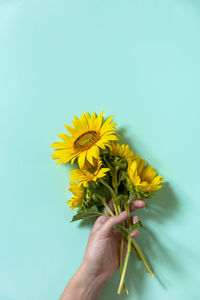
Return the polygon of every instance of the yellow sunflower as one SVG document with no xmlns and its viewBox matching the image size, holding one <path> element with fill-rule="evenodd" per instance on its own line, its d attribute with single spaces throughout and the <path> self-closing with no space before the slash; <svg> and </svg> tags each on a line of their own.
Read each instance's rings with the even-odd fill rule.
<svg viewBox="0 0 200 300">
<path fill-rule="evenodd" d="M 129 145 L 123 144 L 121 145 L 115 142 L 112 142 L 111 145 L 110 150 L 111 148 L 111 153 L 114 155 L 120 156 L 127 159 L 134 159 L 135 157 L 135 153 L 134 155 L 133 149 L 132 151 L 129 147 Z"/>
<path fill-rule="evenodd" d="M 144 192 L 152 192 L 158 190 L 164 186 L 159 184 L 163 182 L 162 180 L 164 178 L 161 176 L 156 176 L 157 172 L 153 169 L 151 165 L 145 167 L 145 159 L 139 157 L 139 154 L 134 161 L 129 161 L 127 173 L 131 181 L 136 188 L 137 189 Z"/>
<path fill-rule="evenodd" d="M 86 163 L 83 168 L 84 169 L 76 169 L 69 172 L 71 175 L 70 177 L 72 181 L 77 181 L 84 185 L 84 187 L 87 187 L 89 182 L 91 181 L 95 181 L 99 178 L 105 177 L 106 173 L 111 169 L 107 168 L 102 168 L 102 162 L 99 160 L 98 162 L 95 158 L 94 162 L 94 166 L 93 166 L 87 162 Z"/>
<path fill-rule="evenodd" d="M 57 135 L 64 141 L 53 143 L 51 146 L 57 150 L 52 154 L 53 159 L 58 159 L 57 164 L 70 162 L 73 163 L 76 158 L 78 158 L 78 163 L 80 168 L 83 168 L 86 158 L 90 164 L 94 165 L 93 158 L 99 159 L 99 148 L 105 149 L 105 146 L 109 146 L 111 141 L 118 140 L 117 133 L 113 130 L 115 130 L 116 123 L 111 123 L 113 116 L 107 118 L 103 123 L 103 110 L 98 117 L 93 112 L 92 116 L 87 112 L 81 115 L 80 119 L 75 116 L 73 122 L 74 128 L 68 125 L 64 125 L 70 134 L 71 135 L 63 134 Z"/>
<path fill-rule="evenodd" d="M 69 191 L 70 191 L 74 194 L 71 200 L 68 200 L 67 202 L 70 206 L 72 210 L 81 205 L 84 195 L 83 191 L 82 186 L 81 186 L 74 182 L 70 182 L 70 186 Z"/>
</svg>

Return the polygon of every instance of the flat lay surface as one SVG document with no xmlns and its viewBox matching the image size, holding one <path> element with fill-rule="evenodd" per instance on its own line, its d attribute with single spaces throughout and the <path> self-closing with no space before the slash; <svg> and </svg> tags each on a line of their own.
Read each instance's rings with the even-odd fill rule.
<svg viewBox="0 0 200 300">
<path fill-rule="evenodd" d="M 137 212 L 147 229 L 141 229 L 137 239 L 149 260 L 156 276 L 153 280 L 146 272 L 142 264 L 132 254 L 129 263 L 126 282 L 130 295 L 121 294 L 121 299 L 144 300 L 200 300 L 199 284 L 200 272 L 199 268 L 200 246 L 198 235 L 200 223 L 199 218 L 200 203 L 199 198 L 199 163 L 200 143 L 199 139 L 200 125 L 200 83 L 200 1 L 157 1 L 153 0 L 133 1 L 68 1 L 60 0 L 28 1 L 0 0 L 0 130 L 1 142 L 0 155 L 1 159 L 0 262 L 0 299 L 5 300 L 31 300 L 58 299 L 68 281 L 77 269 L 82 260 L 93 220 L 70 223 L 73 214 L 66 202 L 72 196 L 68 190 L 70 166 L 62 165 L 56 166 L 56 162 L 50 158 L 53 150 L 50 146 L 53 142 L 60 141 L 56 134 L 67 133 L 64 124 L 70 125 L 72 118 L 88 111 L 99 114 L 103 109 L 105 117 L 114 115 L 114 122 L 119 124 L 116 128 L 123 137 L 122 141 L 130 144 L 135 152 L 142 155 L 164 178 L 167 186 L 156 193 L 155 198 L 149 200 L 148 208 Z M 120 276 L 119 271 L 104 288 L 99 299 L 120 299 L 116 292 Z"/>
</svg>

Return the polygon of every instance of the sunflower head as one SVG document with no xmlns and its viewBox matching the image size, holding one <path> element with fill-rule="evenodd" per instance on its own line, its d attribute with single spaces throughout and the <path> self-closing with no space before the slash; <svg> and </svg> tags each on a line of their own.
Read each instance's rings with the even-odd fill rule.
<svg viewBox="0 0 200 300">
<path fill-rule="evenodd" d="M 137 191 L 151 193 L 160 189 L 165 185 L 160 185 L 163 181 L 162 182 L 163 177 L 161 176 L 156 176 L 157 172 L 153 169 L 151 165 L 145 167 L 145 159 L 142 158 L 138 155 L 133 161 L 129 161 L 127 173 L 133 185 Z"/>
<path fill-rule="evenodd" d="M 129 145 L 124 144 L 120 145 L 119 143 L 113 142 L 111 144 L 110 150 L 111 148 L 111 153 L 116 156 L 119 156 L 126 159 L 132 159 L 132 161 L 135 157 L 135 155 L 133 151 L 133 150 L 130 149 Z"/>
<path fill-rule="evenodd" d="M 102 168 L 102 163 L 100 160 L 94 159 L 94 165 L 89 164 L 91 163 L 86 162 L 83 168 L 84 169 L 76 169 L 69 172 L 71 175 L 70 177 L 72 181 L 77 181 L 81 183 L 84 187 L 88 187 L 89 183 L 89 182 L 94 181 L 94 182 L 99 178 L 100 178 L 104 177 L 109 170 L 109 168 Z"/>
<path fill-rule="evenodd" d="M 99 149 L 105 149 L 106 146 L 110 146 L 110 142 L 118 139 L 117 134 L 115 130 L 116 123 L 112 123 L 111 121 L 113 117 L 112 116 L 108 118 L 103 122 L 103 110 L 97 118 L 95 112 L 91 115 L 87 112 L 81 115 L 80 119 L 75 116 L 73 122 L 72 120 L 73 127 L 66 125 L 65 126 L 69 133 L 70 134 L 61 134 L 57 135 L 64 141 L 62 142 L 57 142 L 52 144 L 52 147 L 57 150 L 52 154 L 53 159 L 58 159 L 57 164 L 70 162 L 73 163 L 76 158 L 78 158 L 78 163 L 80 168 L 84 167 L 86 159 L 92 165 L 94 165 L 94 159 L 99 159 Z"/>
<path fill-rule="evenodd" d="M 84 197 L 84 192 L 82 186 L 81 186 L 78 184 L 74 182 L 70 182 L 70 186 L 69 191 L 70 191 L 74 194 L 73 195 L 72 199 L 67 201 L 67 202 L 70 206 L 72 210 L 76 208 L 76 207 L 80 207 L 82 204 Z"/>
</svg>

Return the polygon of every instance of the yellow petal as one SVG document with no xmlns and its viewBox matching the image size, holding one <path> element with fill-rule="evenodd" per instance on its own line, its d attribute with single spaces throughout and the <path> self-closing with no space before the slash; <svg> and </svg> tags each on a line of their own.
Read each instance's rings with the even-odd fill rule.
<svg viewBox="0 0 200 300">
<path fill-rule="evenodd" d="M 65 141 L 65 142 L 69 142 L 72 143 L 73 141 L 72 137 L 66 134 L 60 133 L 62 134 L 58 134 L 58 138 L 59 137 Z"/>
<path fill-rule="evenodd" d="M 91 149 L 90 149 L 86 151 L 86 157 L 89 163 L 92 165 L 94 164 L 93 159 L 93 151 L 92 153 Z"/>
<path fill-rule="evenodd" d="M 103 116 L 103 110 L 96 119 L 95 122 L 94 127 L 95 125 L 95 130 L 98 131 L 99 131 L 100 128 L 102 124 Z"/>
<path fill-rule="evenodd" d="M 110 117 L 106 119 L 106 120 L 103 124 L 101 128 L 100 133 L 102 136 L 108 129 L 110 124 L 109 124 L 113 118 L 113 116 L 110 116 Z"/>
<path fill-rule="evenodd" d="M 145 181 L 151 182 L 156 175 L 158 173 L 154 170 L 156 169 L 153 169 L 151 165 L 148 166 L 144 169 L 142 171 L 140 175 L 141 179 Z"/>
<path fill-rule="evenodd" d="M 65 124 L 65 127 L 72 136 L 73 136 L 76 131 L 73 127 L 70 126 Z"/>
<path fill-rule="evenodd" d="M 86 151 L 84 151 L 79 155 L 78 159 L 78 163 L 80 168 L 83 168 L 85 163 L 85 161 Z"/>
</svg>

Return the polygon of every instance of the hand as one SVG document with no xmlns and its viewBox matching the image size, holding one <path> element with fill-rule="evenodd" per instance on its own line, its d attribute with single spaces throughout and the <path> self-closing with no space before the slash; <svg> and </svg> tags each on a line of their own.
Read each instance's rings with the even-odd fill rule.
<svg viewBox="0 0 200 300">
<path fill-rule="evenodd" d="M 91 231 L 83 260 L 79 268 L 67 285 L 60 300 L 69 300 L 73 299 L 80 300 L 96 300 L 98 297 L 105 283 L 109 280 L 119 267 L 120 263 L 120 257 L 121 233 L 112 229 L 113 225 L 119 224 L 126 220 L 128 213 L 124 210 L 120 215 L 112 216 L 108 218 L 104 216 L 101 216 L 97 218 Z M 130 212 L 134 211 L 139 208 L 145 207 L 145 201 L 137 200 L 130 204 Z M 130 235 L 135 238 L 139 234 L 139 230 L 134 230 Z M 140 219 L 136 216 L 132 216 L 132 223 L 135 223 Z M 113 211 L 112 203 L 113 202 L 109 201 L 109 206 Z M 126 253 L 126 243 L 125 241 L 124 250 L 124 256 Z M 109 214 L 105 209 L 105 213 Z"/>
<path fill-rule="evenodd" d="M 108 218 L 103 216 L 98 217 L 95 222 L 91 232 L 89 238 L 84 258 L 82 264 L 88 277 L 92 279 L 98 278 L 101 283 L 104 284 L 109 280 L 119 267 L 120 263 L 120 252 L 121 238 L 122 236 L 120 232 L 112 229 L 113 225 L 122 223 L 128 217 L 128 213 L 124 211 L 119 215 L 113 216 Z M 130 212 L 134 211 L 139 208 L 145 207 L 145 202 L 140 200 L 136 200 L 130 204 Z M 139 234 L 139 230 L 135 230 L 131 233 L 131 237 L 135 237 Z M 135 223 L 140 219 L 136 216 L 132 216 L 132 223 Z M 127 243 L 125 241 L 123 256 L 125 256 Z M 112 202 L 113 201 L 109 201 L 109 206 L 113 211 Z M 109 212 L 105 211 L 107 214 Z"/>
</svg>

